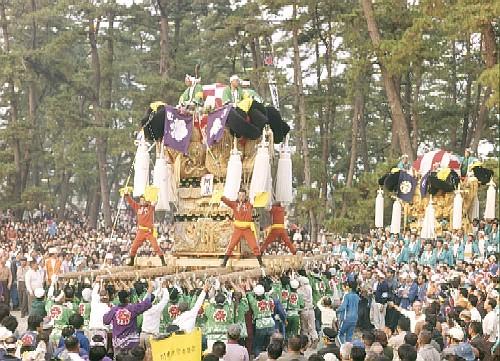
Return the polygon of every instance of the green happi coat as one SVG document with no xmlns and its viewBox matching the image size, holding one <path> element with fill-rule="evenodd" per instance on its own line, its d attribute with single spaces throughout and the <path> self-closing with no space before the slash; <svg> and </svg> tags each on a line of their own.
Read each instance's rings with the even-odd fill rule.
<svg viewBox="0 0 500 361">
<path fill-rule="evenodd" d="M 269 295 L 264 295 L 262 299 L 258 300 L 253 293 L 249 293 L 247 296 L 250 308 L 252 311 L 256 329 L 274 328 L 275 324 L 273 316 L 274 303 L 272 299 Z"/>
<path fill-rule="evenodd" d="M 208 304 L 205 310 L 206 321 L 205 326 L 203 331 L 209 341 L 227 341 L 227 330 L 228 326 L 234 322 L 234 316 L 233 305 L 230 305 L 227 301 L 222 305 L 217 305 L 213 303 Z"/>
<path fill-rule="evenodd" d="M 232 86 L 227 86 L 224 90 L 222 96 L 222 100 L 223 104 L 226 104 L 231 103 L 236 104 L 242 100 L 243 100 L 243 91 L 240 87 L 236 88 L 236 97 L 233 96 L 233 91 L 231 87 Z"/>
<path fill-rule="evenodd" d="M 196 85 L 186 88 L 182 95 L 180 96 L 178 104 L 185 107 L 189 105 L 194 104 L 199 106 L 203 105 L 203 89 L 201 85 L 199 84 L 194 84 Z"/>
<path fill-rule="evenodd" d="M 241 331 L 240 338 L 244 339 L 248 337 L 248 333 L 247 331 L 245 315 L 249 310 L 249 306 L 247 298 L 243 297 L 242 298 L 236 307 L 236 310 L 234 319 L 234 323 L 238 324 L 241 328 Z"/>
<path fill-rule="evenodd" d="M 328 283 L 323 277 L 317 278 L 319 277 L 310 277 L 309 279 L 312 290 L 313 300 L 313 302 L 314 306 L 321 298 L 327 294 L 327 289 L 329 288 Z"/>
<path fill-rule="evenodd" d="M 165 333 L 167 326 L 171 324 L 173 320 L 174 320 L 180 315 L 179 302 L 185 302 L 190 304 L 190 300 L 189 296 L 183 295 L 179 295 L 179 296 L 176 302 L 169 301 L 165 307 L 162 312 L 160 324 L 160 333 Z"/>
<path fill-rule="evenodd" d="M 287 338 L 298 335 L 300 328 L 300 312 L 304 307 L 305 303 L 302 295 L 298 294 L 295 290 L 290 291 L 287 305 L 286 309 L 287 315 L 287 321 L 286 330 Z"/>
</svg>

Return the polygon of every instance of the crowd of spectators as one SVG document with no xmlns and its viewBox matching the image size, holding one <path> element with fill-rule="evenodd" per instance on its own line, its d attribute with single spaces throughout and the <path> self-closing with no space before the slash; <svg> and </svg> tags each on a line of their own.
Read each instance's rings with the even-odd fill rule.
<svg viewBox="0 0 500 361">
<path fill-rule="evenodd" d="M 170 284 L 159 278 L 151 282 L 140 280 L 126 284 L 86 278 L 62 282 L 59 275 L 72 271 L 92 270 L 124 264 L 134 235 L 133 220 L 112 232 L 102 227 L 98 230 L 88 227 L 84 217 L 75 216 L 58 221 L 51 212 L 43 210 L 32 214 L 17 222 L 8 214 L 3 213 L 0 234 L 0 359 L 23 359 L 106 360 L 110 357 L 131 361 L 151 358 L 149 338 L 176 332 L 191 332 L 195 326 L 202 328 L 204 360 L 316 360 L 430 361 L 446 359 L 455 361 L 492 360 L 499 357 L 499 282 L 498 257 L 499 232 L 497 220 L 475 222 L 471 232 L 449 232 L 434 240 L 423 240 L 413 229 L 397 236 L 385 230 L 374 230 L 364 235 L 334 235 L 321 231 L 317 241 L 313 242 L 304 227 L 290 227 L 290 236 L 298 250 L 305 255 L 325 254 L 325 259 L 299 270 L 290 270 L 277 277 L 263 277 L 222 284 L 216 278 L 182 279 Z M 173 251 L 172 226 L 159 224 L 159 243 L 166 253 Z M 274 243 L 268 250 L 270 255 L 288 253 L 283 245 Z M 20 330 L 15 316 L 27 319 L 27 329 Z M 151 251 L 146 244 L 140 251 L 149 255 Z"/>
</svg>

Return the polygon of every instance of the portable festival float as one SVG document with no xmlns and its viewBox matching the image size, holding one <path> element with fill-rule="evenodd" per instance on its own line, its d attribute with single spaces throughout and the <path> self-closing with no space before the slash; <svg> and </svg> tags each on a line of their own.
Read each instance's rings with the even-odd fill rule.
<svg viewBox="0 0 500 361">
<path fill-rule="evenodd" d="M 393 169 L 379 179 L 379 188 L 375 202 L 375 227 L 384 228 L 384 207 L 383 188 L 392 193 L 393 203 L 390 227 L 390 234 L 400 234 L 406 230 L 418 231 L 422 239 L 432 239 L 443 236 L 446 231 L 462 230 L 466 233 L 472 231 L 472 220 L 480 218 L 480 208 L 478 196 L 479 187 L 488 185 L 484 215 L 484 219 L 495 219 L 495 211 L 496 190 L 493 180 L 493 171 L 484 167 L 482 163 L 475 159 L 468 164 L 461 171 L 461 159 L 456 155 L 443 150 L 434 150 L 417 157 L 411 166 L 401 166 Z"/>
<path fill-rule="evenodd" d="M 264 217 L 258 216 L 267 212 L 273 201 L 278 201 L 285 205 L 291 203 L 293 194 L 291 154 L 288 139 L 289 126 L 283 121 L 278 108 L 276 90 L 271 87 L 273 105 L 264 106 L 256 97 L 245 96 L 236 104 L 223 105 L 222 94 L 226 87 L 220 83 L 200 86 L 195 78 L 193 87 L 201 87 L 203 103 L 185 107 L 174 107 L 161 102 L 151 103 L 145 117 L 141 122 L 142 129 L 136 139 L 137 149 L 134 162 L 133 188 L 126 185 L 121 191 L 132 188 L 134 197 L 144 194 L 147 200 L 156 200 L 156 211 L 172 212 L 174 221 L 174 247 L 173 254 L 178 262 L 186 265 L 186 258 L 191 258 L 193 264 L 220 265 L 218 258 L 224 253 L 232 233 L 232 210 L 220 202 L 221 195 L 235 201 L 240 188 L 246 189 L 254 208 L 254 220 L 258 231 Z M 158 264 L 156 257 L 138 257 L 137 265 L 152 266 Z M 244 241 L 233 255 L 240 258 L 250 252 Z M 152 181 L 150 185 L 150 152 L 154 147 L 156 151 Z M 275 144 L 279 146 L 279 157 L 275 159 Z M 272 165 L 276 166 L 276 177 L 272 176 Z M 253 263 L 250 259 L 240 264 Z"/>
</svg>

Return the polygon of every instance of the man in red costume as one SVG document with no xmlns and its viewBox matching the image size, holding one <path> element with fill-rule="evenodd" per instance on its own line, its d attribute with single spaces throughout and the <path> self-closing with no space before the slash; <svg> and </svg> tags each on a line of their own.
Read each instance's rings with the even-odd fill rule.
<svg viewBox="0 0 500 361">
<path fill-rule="evenodd" d="M 255 236 L 255 228 L 252 217 L 253 213 L 253 205 L 247 200 L 246 191 L 240 190 L 237 201 L 232 201 L 223 196 L 220 200 L 233 210 L 234 222 L 234 228 L 232 236 L 226 251 L 222 265 L 222 266 L 226 266 L 228 260 L 231 255 L 233 250 L 240 241 L 241 238 L 244 238 L 256 257 L 261 267 L 263 267 L 263 264 L 260 251 Z"/>
<path fill-rule="evenodd" d="M 282 240 L 289 249 L 292 254 L 296 255 L 296 250 L 294 246 L 290 240 L 284 225 L 285 210 L 280 202 L 275 202 L 272 207 L 270 211 L 272 220 L 271 230 L 266 239 L 260 250 L 262 254 L 270 244 L 277 240 Z"/>
<path fill-rule="evenodd" d="M 149 202 L 146 201 L 144 196 L 141 195 L 139 199 L 139 203 L 135 202 L 129 194 L 125 194 L 125 199 L 133 209 L 137 215 L 137 233 L 133 243 L 132 244 L 130 252 L 130 257 L 129 266 L 133 266 L 134 264 L 135 257 L 139 248 L 145 240 L 149 240 L 152 247 L 159 256 L 163 265 L 166 265 L 163 253 L 157 242 L 157 240 L 154 234 L 154 218 L 155 206 Z"/>
</svg>

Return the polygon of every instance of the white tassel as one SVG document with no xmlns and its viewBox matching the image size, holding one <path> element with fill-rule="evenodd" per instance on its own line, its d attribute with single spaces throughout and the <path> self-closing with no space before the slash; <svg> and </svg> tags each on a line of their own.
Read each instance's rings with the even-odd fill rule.
<svg viewBox="0 0 500 361">
<path fill-rule="evenodd" d="M 428 206 L 426 207 L 421 233 L 421 238 L 426 239 L 433 239 L 436 237 L 435 230 L 435 211 L 432 202 L 432 197 L 431 195 Z"/>
<path fill-rule="evenodd" d="M 392 234 L 400 234 L 401 224 L 402 209 L 400 200 L 396 199 L 393 204 L 392 215 L 390 230 L 391 235 Z"/>
<path fill-rule="evenodd" d="M 455 191 L 455 195 L 453 204 L 452 223 L 452 229 L 457 230 L 461 229 L 462 227 L 462 217 L 463 199 L 460 190 L 456 190 L 458 191 Z"/>
<path fill-rule="evenodd" d="M 150 158 L 149 154 L 148 149 L 149 144 L 142 139 L 137 142 L 137 148 L 135 161 L 134 168 L 134 175 L 133 196 L 136 197 L 144 195 L 145 189 L 149 182 L 149 166 Z"/>
<path fill-rule="evenodd" d="M 384 208 L 384 201 L 383 194 L 385 193 L 381 189 L 377 191 L 377 195 L 375 205 L 375 227 L 378 228 L 383 228 Z"/>
<path fill-rule="evenodd" d="M 489 183 L 489 186 L 487 192 L 486 203 L 484 217 L 486 219 L 492 219 L 496 218 L 495 211 L 496 191 L 495 187 L 495 183 L 491 179 Z"/>
<path fill-rule="evenodd" d="M 237 150 L 236 144 L 231 152 L 227 168 L 226 180 L 224 186 L 224 190 L 223 195 L 227 198 L 234 201 L 237 199 L 241 184 L 242 170 L 241 153 Z"/>
<path fill-rule="evenodd" d="M 267 144 L 264 140 L 258 148 L 254 163 L 251 181 L 250 183 L 249 194 L 250 201 L 253 205 L 255 196 L 260 193 L 268 191 L 268 185 L 270 174 L 270 162 L 269 149 Z"/>
<path fill-rule="evenodd" d="M 480 209 L 479 200 L 477 194 L 476 192 L 470 208 L 469 215 L 471 220 L 478 219 L 479 219 Z"/>
<path fill-rule="evenodd" d="M 169 201 L 168 196 L 170 184 L 169 185 L 170 179 L 168 173 L 167 164 L 162 151 L 156 160 L 155 165 L 153 172 L 153 185 L 159 188 L 158 200 L 155 208 L 159 211 L 169 211 L 170 209 Z"/>
<path fill-rule="evenodd" d="M 280 152 L 277 169 L 276 178 L 275 191 L 275 195 L 276 201 L 286 204 L 292 203 L 293 199 L 292 170 L 292 165 L 290 147 L 289 149 L 288 145 L 286 141 L 285 144 L 281 147 Z"/>
</svg>

